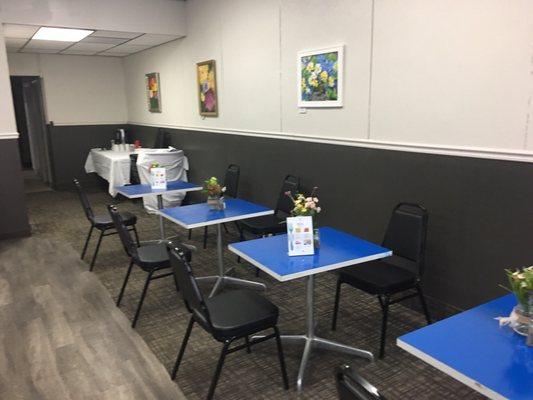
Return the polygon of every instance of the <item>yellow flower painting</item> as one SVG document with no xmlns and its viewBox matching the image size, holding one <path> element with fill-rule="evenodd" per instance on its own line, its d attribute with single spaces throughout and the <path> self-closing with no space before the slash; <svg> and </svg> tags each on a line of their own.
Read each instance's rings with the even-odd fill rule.
<svg viewBox="0 0 533 400">
<path fill-rule="evenodd" d="M 333 48 L 302 52 L 298 53 L 298 107 L 338 107 L 342 106 L 342 78 L 343 46 L 338 46 Z"/>
<path fill-rule="evenodd" d="M 159 73 L 150 73 L 146 75 L 146 85 L 148 104 L 148 108 L 150 112 L 158 113 L 161 112 L 160 86 Z"/>
</svg>

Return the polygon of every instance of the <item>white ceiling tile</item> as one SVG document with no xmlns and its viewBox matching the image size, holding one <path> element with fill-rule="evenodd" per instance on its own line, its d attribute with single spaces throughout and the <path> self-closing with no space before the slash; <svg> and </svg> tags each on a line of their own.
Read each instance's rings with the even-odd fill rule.
<svg viewBox="0 0 533 400">
<path fill-rule="evenodd" d="M 48 41 L 50 40 L 30 40 L 24 49 L 34 49 L 57 50 L 61 50 L 65 49 L 73 44 L 75 42 Z"/>
<path fill-rule="evenodd" d="M 120 38 L 131 39 L 136 37 L 142 34 L 143 33 L 124 32 L 116 31 L 101 30 L 94 32 L 91 36 L 103 37 L 116 38 Z"/>
<path fill-rule="evenodd" d="M 95 53 L 96 52 L 100 52 L 111 48 L 115 45 L 111 44 L 93 43 L 88 43 L 78 42 L 67 49 L 64 51 L 71 51 L 69 50 L 76 51 L 91 52 Z"/>
<path fill-rule="evenodd" d="M 111 52 L 110 52 L 105 52 L 97 54 L 100 56 L 109 56 L 118 57 L 122 57 L 130 55 L 130 53 Z"/>
<path fill-rule="evenodd" d="M 59 54 L 66 55 L 94 55 L 98 52 L 93 51 L 89 51 L 77 50 L 66 49 L 66 50 L 60 52 Z"/>
<path fill-rule="evenodd" d="M 173 35 L 151 34 L 144 34 L 144 35 L 134 39 L 128 42 L 129 44 L 142 45 L 147 45 L 154 46 L 158 45 L 174 40 L 178 38 L 178 36 Z"/>
<path fill-rule="evenodd" d="M 130 39 L 122 38 L 115 38 L 103 37 L 87 36 L 87 37 L 83 39 L 78 43 L 101 43 L 117 45 L 121 44 L 129 40 Z"/>
<path fill-rule="evenodd" d="M 142 45 L 144 46 L 137 45 L 133 45 L 128 42 L 127 43 L 114 47 L 112 51 L 116 52 L 135 53 L 149 48 L 153 46 L 147 45 Z"/>
<path fill-rule="evenodd" d="M 56 54 L 60 51 L 56 49 L 30 49 L 24 48 L 20 50 L 20 52 L 25 53 L 41 53 Z"/>
<path fill-rule="evenodd" d="M 28 40 L 29 39 L 17 38 L 5 38 L 6 48 L 9 50 L 18 49 L 25 45 Z"/>
<path fill-rule="evenodd" d="M 22 38 L 27 39 L 31 38 L 34 34 L 40 27 L 38 26 L 27 25 L 11 24 L 3 24 L 3 31 L 4 37 L 9 38 Z"/>
</svg>

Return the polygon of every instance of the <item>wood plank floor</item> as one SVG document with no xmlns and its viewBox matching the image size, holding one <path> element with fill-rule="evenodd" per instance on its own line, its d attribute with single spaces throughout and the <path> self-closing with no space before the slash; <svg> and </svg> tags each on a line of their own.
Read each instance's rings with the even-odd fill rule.
<svg viewBox="0 0 533 400">
<path fill-rule="evenodd" d="M 48 399 L 52 400 L 73 399 L 186 399 L 170 378 L 168 373 L 138 334 L 130 328 L 128 319 L 114 304 L 108 292 L 95 275 L 87 271 L 87 266 L 79 260 L 79 255 L 67 244 L 37 237 L 0 242 L 0 399 Z"/>
</svg>

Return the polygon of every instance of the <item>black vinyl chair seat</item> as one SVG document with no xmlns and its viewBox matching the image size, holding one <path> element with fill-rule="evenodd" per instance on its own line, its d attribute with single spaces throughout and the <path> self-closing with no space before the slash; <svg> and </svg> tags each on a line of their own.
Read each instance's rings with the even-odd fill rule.
<svg viewBox="0 0 533 400">
<path fill-rule="evenodd" d="M 417 276 L 412 272 L 404 268 L 399 267 L 383 261 L 376 260 L 344 269 L 339 274 L 339 279 L 342 283 L 346 283 L 368 293 L 377 295 L 381 294 L 392 293 L 406 290 L 412 287 L 417 281 Z"/>
<path fill-rule="evenodd" d="M 95 215 L 93 218 L 95 228 L 100 229 L 109 229 L 114 228 L 114 223 L 110 215 Z M 131 226 L 135 225 L 137 221 L 137 217 L 133 214 L 129 212 L 121 212 L 120 214 L 125 226 Z"/>
<path fill-rule="evenodd" d="M 145 271 L 149 271 L 154 269 L 165 268 L 169 268 L 170 264 L 167 247 L 166 243 L 156 243 L 152 244 L 144 244 L 137 248 L 137 255 L 135 261 L 135 263 Z"/>
<path fill-rule="evenodd" d="M 221 341 L 234 337 L 241 337 L 255 333 L 272 327 L 276 325 L 279 313 L 278 307 L 265 298 L 250 290 L 235 290 L 225 292 L 205 300 L 206 305 L 210 315 L 214 338 Z"/>
<path fill-rule="evenodd" d="M 240 221 L 239 224 L 241 226 L 246 230 L 256 235 L 261 235 L 274 234 L 286 232 L 286 225 L 281 223 L 286 219 L 273 214 L 254 218 L 248 219 Z"/>
</svg>

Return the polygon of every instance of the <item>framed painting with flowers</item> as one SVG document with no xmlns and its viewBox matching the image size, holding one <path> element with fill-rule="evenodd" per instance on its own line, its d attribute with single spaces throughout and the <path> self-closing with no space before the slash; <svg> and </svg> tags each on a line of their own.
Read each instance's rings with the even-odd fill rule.
<svg viewBox="0 0 533 400">
<path fill-rule="evenodd" d="M 161 112 L 161 105 L 160 86 L 159 73 L 147 73 L 146 76 L 146 86 L 147 92 L 148 108 L 150 112 L 159 113 Z"/>
<path fill-rule="evenodd" d="M 199 107 L 200 116 L 213 117 L 218 117 L 218 104 L 216 78 L 216 64 L 215 60 L 210 60 L 198 63 L 197 64 L 197 79 L 198 85 Z"/>
<path fill-rule="evenodd" d="M 344 46 L 339 46 L 309 51 L 298 52 L 298 107 L 343 107 L 342 91 L 343 85 L 343 56 Z"/>
</svg>

